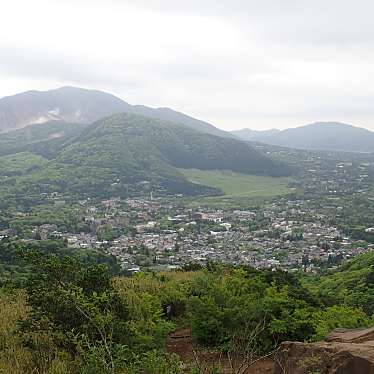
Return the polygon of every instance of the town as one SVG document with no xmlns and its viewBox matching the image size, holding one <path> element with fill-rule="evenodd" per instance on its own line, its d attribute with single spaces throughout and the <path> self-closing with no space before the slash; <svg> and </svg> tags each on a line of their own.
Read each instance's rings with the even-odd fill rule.
<svg viewBox="0 0 374 374">
<path fill-rule="evenodd" d="M 178 268 L 190 263 L 194 263 L 203 265 L 210 261 L 224 262 L 247 265 L 257 268 L 273 268 L 278 267 L 292 271 L 300 270 L 315 271 L 322 267 L 331 267 L 352 256 L 372 250 L 374 245 L 361 240 L 354 240 L 346 236 L 335 227 L 326 223 L 326 216 L 308 208 L 304 201 L 283 198 L 256 210 L 239 210 L 225 211 L 213 209 L 196 210 L 181 207 L 176 199 L 170 201 L 163 199 L 148 200 L 142 199 L 128 199 L 124 201 L 117 199 L 104 200 L 98 205 L 92 205 L 87 201 L 81 201 L 85 214 L 82 218 L 89 227 L 89 232 L 76 234 L 58 231 L 57 226 L 53 224 L 43 224 L 37 229 L 41 239 L 56 238 L 66 240 L 70 248 L 100 248 L 108 254 L 115 256 L 123 269 L 130 272 L 136 272 L 146 268 L 158 270 Z"/>
</svg>

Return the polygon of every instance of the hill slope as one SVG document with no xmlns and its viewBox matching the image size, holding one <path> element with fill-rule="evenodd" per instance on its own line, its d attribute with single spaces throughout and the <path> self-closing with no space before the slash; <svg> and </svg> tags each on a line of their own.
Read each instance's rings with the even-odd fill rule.
<svg viewBox="0 0 374 374">
<path fill-rule="evenodd" d="M 249 174 L 272 175 L 284 174 L 284 170 L 278 169 L 272 161 L 244 142 L 234 139 L 227 139 L 191 130 L 184 126 L 169 122 L 154 120 L 142 116 L 131 114 L 118 114 L 102 120 L 86 128 L 73 144 L 64 150 L 57 159 L 72 160 L 80 156 L 84 156 L 84 163 L 97 162 L 103 162 L 104 150 L 108 150 L 112 160 L 116 160 L 122 164 L 133 159 L 139 161 L 139 156 L 150 167 L 156 162 L 163 161 L 177 168 L 220 169 L 226 169 Z"/>
<path fill-rule="evenodd" d="M 335 122 L 319 122 L 300 127 L 283 130 L 271 135 L 261 132 L 249 140 L 263 142 L 269 144 L 293 148 L 327 150 L 353 152 L 374 152 L 374 132 L 358 127 L 346 124 Z"/>
<path fill-rule="evenodd" d="M 231 134 L 221 130 L 206 122 L 191 117 L 168 108 L 154 108 L 138 105 L 131 105 L 117 97 L 105 92 L 72 87 L 63 87 L 55 90 L 45 91 L 29 91 L 12 96 L 6 97 L 0 100 L 0 132 L 10 131 L 18 128 L 22 128 L 28 125 L 38 123 L 44 123 L 53 120 L 62 120 L 67 122 L 80 123 L 91 123 L 105 117 L 122 112 L 140 114 L 151 118 L 165 120 L 183 124 L 193 129 L 207 133 L 228 137 L 232 136 Z"/>
<path fill-rule="evenodd" d="M 171 193 L 199 194 L 204 193 L 219 193 L 217 189 L 189 182 L 177 168 L 185 168 L 230 170 L 246 174 L 269 175 L 277 176 L 289 174 L 288 168 L 269 159 L 246 143 L 239 140 L 204 134 L 190 129 L 185 126 L 133 114 L 118 114 L 96 122 L 65 142 L 60 144 L 52 158 L 47 164 L 43 163 L 36 171 L 22 177 L 16 184 L 21 191 L 38 194 L 54 192 L 70 192 L 94 196 L 125 195 L 130 191 L 135 192 L 150 190 Z M 50 149 L 50 144 L 55 138 L 41 143 L 31 151 L 35 154 L 45 155 L 45 148 Z M 6 186 L 14 186 L 8 178 Z"/>
<path fill-rule="evenodd" d="M 70 123 L 62 121 L 50 121 L 43 124 L 36 124 L 9 132 L 1 134 L 0 141 L 0 155 L 7 155 L 25 151 L 36 152 L 44 157 L 51 158 L 57 154 L 58 150 L 62 149 L 64 145 L 73 139 L 87 126 L 86 124 Z"/>
</svg>

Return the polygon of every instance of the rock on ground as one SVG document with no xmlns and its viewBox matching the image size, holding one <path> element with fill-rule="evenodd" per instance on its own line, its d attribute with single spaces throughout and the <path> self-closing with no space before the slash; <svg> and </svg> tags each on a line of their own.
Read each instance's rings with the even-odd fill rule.
<svg viewBox="0 0 374 374">
<path fill-rule="evenodd" d="M 336 330 L 327 337 L 324 342 L 314 343 L 286 342 L 282 343 L 275 357 L 275 374 L 374 374 L 374 328 L 370 329 L 346 330 L 341 329 Z"/>
</svg>

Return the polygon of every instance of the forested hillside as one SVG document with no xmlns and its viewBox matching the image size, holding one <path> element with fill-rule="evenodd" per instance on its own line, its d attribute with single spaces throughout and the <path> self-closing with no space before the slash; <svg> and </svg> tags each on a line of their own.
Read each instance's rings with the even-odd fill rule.
<svg viewBox="0 0 374 374">
<path fill-rule="evenodd" d="M 119 114 L 99 121 L 86 127 L 65 124 L 60 122 L 53 122 L 7 133 L 0 142 L 0 154 L 9 155 L 0 157 L 0 164 L 9 165 L 9 156 L 14 153 L 14 163 L 26 163 L 20 176 L 5 173 L 6 178 L 0 180 L 3 196 L 21 196 L 27 193 L 27 198 L 55 192 L 87 196 L 123 196 L 145 190 L 160 193 L 181 193 L 189 195 L 204 194 L 221 194 L 220 190 L 189 182 L 177 168 L 186 168 L 230 170 L 247 174 L 280 176 L 290 174 L 290 170 L 283 164 L 273 161 L 242 141 L 205 134 L 192 130 L 185 126 L 132 114 Z M 22 150 L 29 151 L 28 161 L 19 153 Z M 34 155 L 43 157 L 38 159 Z M 34 164 L 29 165 L 32 159 Z"/>
<path fill-rule="evenodd" d="M 87 125 L 86 124 L 70 123 L 62 121 L 52 121 L 42 124 L 36 124 L 28 126 L 24 128 L 2 134 L 0 138 L 0 155 L 14 154 L 19 152 L 30 151 L 48 158 L 53 158 L 62 147 L 77 136 Z"/>
</svg>

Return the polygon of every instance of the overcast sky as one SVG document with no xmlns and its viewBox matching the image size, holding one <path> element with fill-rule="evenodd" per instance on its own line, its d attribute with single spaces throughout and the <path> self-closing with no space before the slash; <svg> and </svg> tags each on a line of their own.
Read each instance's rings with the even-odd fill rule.
<svg viewBox="0 0 374 374">
<path fill-rule="evenodd" d="M 167 106 L 207 121 L 223 129 L 235 129 L 245 127 L 258 129 L 292 127 L 320 120 L 333 120 L 346 122 L 374 129 L 374 0 L 366 0 L 132 0 L 1 0 L 0 35 L 0 97 L 31 89 L 50 89 L 65 85 L 71 85 L 104 90 L 115 94 L 131 104 L 142 104 L 156 107 Z"/>
</svg>

